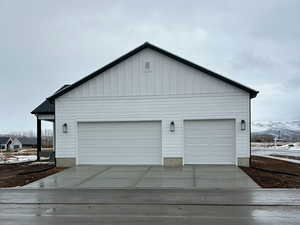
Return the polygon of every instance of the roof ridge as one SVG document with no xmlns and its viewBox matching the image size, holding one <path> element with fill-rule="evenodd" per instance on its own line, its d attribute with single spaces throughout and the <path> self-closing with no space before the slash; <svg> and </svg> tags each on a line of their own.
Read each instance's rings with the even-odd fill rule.
<svg viewBox="0 0 300 225">
<path fill-rule="evenodd" d="M 52 101 L 56 98 L 79 86 L 80 85 L 104 72 L 109 69 L 139 52 L 145 48 L 149 48 L 158 52 L 164 55 L 182 63 L 209 75 L 228 83 L 241 89 L 249 93 L 251 98 L 254 98 L 259 92 L 251 88 L 233 80 L 219 74 L 210 70 L 205 68 L 185 59 L 165 50 L 150 43 L 146 41 L 146 42 L 118 58 L 97 70 L 90 74 L 75 82 L 69 86 L 63 89 L 47 98 L 47 99 Z"/>
</svg>

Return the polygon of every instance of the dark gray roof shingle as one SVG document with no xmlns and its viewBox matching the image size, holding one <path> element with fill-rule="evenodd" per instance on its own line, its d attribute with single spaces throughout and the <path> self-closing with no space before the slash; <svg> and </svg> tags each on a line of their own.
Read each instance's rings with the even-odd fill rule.
<svg viewBox="0 0 300 225">
<path fill-rule="evenodd" d="M 54 103 L 53 103 L 48 100 L 46 100 L 42 103 L 31 112 L 33 114 L 54 114 L 55 112 L 55 107 Z"/>
<path fill-rule="evenodd" d="M 55 114 L 55 106 L 54 102 L 51 101 L 47 99 L 43 102 L 30 113 L 35 114 Z M 70 85 L 65 85 L 62 87 L 53 94 L 56 94 L 68 87 Z"/>
<path fill-rule="evenodd" d="M 10 138 L 11 137 L 5 136 L 0 136 L 0 144 L 6 144 Z"/>
<path fill-rule="evenodd" d="M 35 145 L 37 144 L 37 140 L 36 137 L 27 137 L 23 136 L 25 137 L 19 137 L 18 139 L 22 144 L 23 145 Z"/>
</svg>

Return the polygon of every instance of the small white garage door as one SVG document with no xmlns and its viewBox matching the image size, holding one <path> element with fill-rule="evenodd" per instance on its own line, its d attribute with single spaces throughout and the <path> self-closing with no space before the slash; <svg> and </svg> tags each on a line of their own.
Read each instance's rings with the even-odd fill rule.
<svg viewBox="0 0 300 225">
<path fill-rule="evenodd" d="M 90 122 L 88 123 L 79 123 L 78 128 L 78 164 L 104 164 L 119 165 L 154 164 L 161 164 L 161 122 Z"/>
<path fill-rule="evenodd" d="M 185 164 L 235 164 L 235 125 L 234 120 L 206 120 L 200 121 L 185 121 L 184 124 L 185 140 L 184 138 L 185 145 L 185 149 L 184 160 Z"/>
</svg>

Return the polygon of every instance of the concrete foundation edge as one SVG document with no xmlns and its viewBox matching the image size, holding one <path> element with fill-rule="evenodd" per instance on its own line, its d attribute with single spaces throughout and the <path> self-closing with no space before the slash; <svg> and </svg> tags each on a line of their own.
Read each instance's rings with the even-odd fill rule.
<svg viewBox="0 0 300 225">
<path fill-rule="evenodd" d="M 242 158 L 238 158 L 238 166 L 249 167 L 250 165 L 250 158 L 244 157 Z"/>
<path fill-rule="evenodd" d="M 59 167 L 72 167 L 76 165 L 76 159 L 74 158 L 56 158 L 56 166 Z"/>
<path fill-rule="evenodd" d="M 167 157 L 169 158 L 164 158 L 164 166 L 169 167 L 179 167 L 183 166 L 183 158 L 179 157 Z M 72 167 L 76 165 L 76 159 L 74 158 L 56 158 L 56 166 L 59 167 Z M 238 158 L 238 166 L 250 167 L 250 159 L 246 157 L 242 157 L 244 158 Z"/>
<path fill-rule="evenodd" d="M 169 158 L 164 158 L 164 166 L 169 167 L 179 167 L 183 166 L 183 159 L 180 157 L 167 157 Z"/>
</svg>

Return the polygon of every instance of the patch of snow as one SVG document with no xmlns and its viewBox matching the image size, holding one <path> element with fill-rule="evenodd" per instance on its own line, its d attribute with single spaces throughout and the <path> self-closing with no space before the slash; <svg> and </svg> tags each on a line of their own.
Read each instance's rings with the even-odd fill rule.
<svg viewBox="0 0 300 225">
<path fill-rule="evenodd" d="M 37 159 L 36 155 L 16 155 L 5 159 L 5 158 L 0 156 L 0 164 L 5 164 L 20 163 L 34 161 Z"/>
<path fill-rule="evenodd" d="M 298 142 L 294 143 L 291 143 L 283 145 L 278 147 L 279 149 L 283 149 L 296 150 L 300 151 L 300 143 Z"/>
<path fill-rule="evenodd" d="M 251 153 L 252 151 L 252 155 L 254 155 L 264 157 L 271 158 L 275 159 L 289 162 L 298 163 L 300 164 L 300 160 L 283 158 L 282 157 L 270 156 L 273 155 L 280 155 L 291 156 L 300 157 L 300 148 L 280 148 L 271 147 L 267 148 L 252 148 Z"/>
<path fill-rule="evenodd" d="M 273 149 L 278 149 L 289 150 L 293 150 L 300 151 L 300 143 L 298 142 L 289 143 L 283 142 L 278 141 L 277 144 L 278 146 L 275 147 L 274 144 L 274 142 L 270 143 L 271 142 L 251 142 L 251 145 L 253 149 L 266 149 L 264 148 Z"/>
<path fill-rule="evenodd" d="M 38 161 L 30 163 L 30 165 L 52 165 L 55 163 L 53 162 L 36 162 Z"/>
<path fill-rule="evenodd" d="M 21 153 L 22 153 L 30 151 L 36 151 L 33 149 L 23 149 L 18 152 Z"/>
<path fill-rule="evenodd" d="M 272 147 L 274 148 L 252 148 L 251 152 L 253 156 L 254 155 L 261 156 L 266 156 L 274 154 L 290 156 L 293 156 L 300 157 L 300 149 L 294 150 L 296 149 L 288 149 L 276 148 Z"/>
</svg>

